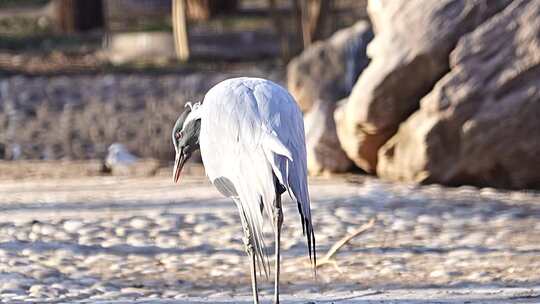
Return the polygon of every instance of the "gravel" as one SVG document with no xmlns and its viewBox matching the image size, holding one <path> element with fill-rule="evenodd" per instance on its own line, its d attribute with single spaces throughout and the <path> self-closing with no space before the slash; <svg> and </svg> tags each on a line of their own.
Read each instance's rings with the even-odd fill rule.
<svg viewBox="0 0 540 304">
<path fill-rule="evenodd" d="M 170 177 L 137 178 L 121 177 L 96 177 L 96 178 L 5 181 L 0 186 L 0 302 L 34 301 L 48 303 L 86 301 L 94 303 L 138 303 L 249 302 L 251 289 L 238 215 L 233 203 L 221 197 L 213 187 L 200 177 L 187 177 L 180 186 L 171 184 Z M 286 302 L 307 303 L 310 298 L 316 303 L 327 301 L 343 303 L 395 303 L 430 303 L 434 302 L 453 303 L 536 303 L 540 302 L 540 235 L 538 231 L 540 215 L 540 193 L 532 191 L 504 191 L 466 187 L 451 188 L 388 183 L 367 177 L 349 183 L 345 178 L 311 180 L 311 193 L 319 256 L 323 256 L 335 242 L 372 218 L 376 218 L 376 225 L 343 247 L 336 256 L 337 264 L 320 267 L 315 280 L 309 267 L 304 241 L 294 204 L 286 200 L 283 240 L 282 291 Z M 270 299 L 272 282 L 261 279 L 261 293 L 265 299 Z M 269 228 L 267 243 L 272 253 L 271 232 Z"/>
</svg>

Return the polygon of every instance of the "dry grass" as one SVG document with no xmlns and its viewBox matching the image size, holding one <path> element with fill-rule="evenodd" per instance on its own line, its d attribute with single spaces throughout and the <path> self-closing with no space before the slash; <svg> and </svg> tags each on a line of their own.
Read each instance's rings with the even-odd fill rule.
<svg viewBox="0 0 540 304">
<path fill-rule="evenodd" d="M 17 143 L 21 145 L 24 158 L 37 159 L 81 159 L 104 158 L 108 146 L 114 142 L 121 142 L 127 145 L 128 149 L 143 157 L 155 157 L 159 159 L 169 159 L 172 151 L 169 130 L 183 106 L 183 99 L 176 102 L 160 102 L 152 100 L 143 105 L 128 105 L 114 101 L 110 102 L 92 101 L 87 104 L 78 107 L 67 104 L 59 111 L 54 111 L 52 105 L 46 102 L 42 103 L 35 109 L 35 113 L 25 113 L 24 117 L 15 131 Z M 8 127 L 8 116 L 4 111 L 0 116 L 0 125 Z"/>
<path fill-rule="evenodd" d="M 140 157 L 168 160 L 172 157 L 172 146 L 170 142 L 170 128 L 181 111 L 186 100 L 196 100 L 201 98 L 207 84 L 195 89 L 201 90 L 200 94 L 194 91 L 183 90 L 181 82 L 189 80 L 171 76 L 151 77 L 108 76 L 107 80 L 100 76 L 83 76 L 73 81 L 66 77 L 27 79 L 11 79 L 9 86 L 9 96 L 0 109 L 0 142 L 6 143 L 5 159 L 13 159 L 12 150 L 15 144 L 21 146 L 21 159 L 101 159 L 105 157 L 109 145 L 114 142 L 121 142 Z"/>
</svg>

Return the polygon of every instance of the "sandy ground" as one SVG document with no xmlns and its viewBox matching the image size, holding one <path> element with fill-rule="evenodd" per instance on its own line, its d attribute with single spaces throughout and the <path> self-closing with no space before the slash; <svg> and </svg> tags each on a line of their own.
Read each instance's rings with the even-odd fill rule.
<svg viewBox="0 0 540 304">
<path fill-rule="evenodd" d="M 249 303 L 251 298 L 247 262 L 243 248 L 238 214 L 233 203 L 224 198 L 200 176 L 185 177 L 181 185 L 174 185 L 169 176 L 152 177 L 103 177 L 3 180 L 0 185 L 0 301 L 8 303 L 26 302 L 45 303 Z M 488 188 L 423 186 L 387 183 L 373 178 L 342 178 L 312 179 L 310 185 L 319 256 L 323 256 L 334 243 L 371 219 L 376 217 L 376 224 L 371 229 L 355 238 L 338 252 L 335 267 L 330 265 L 319 268 L 317 278 L 311 274 L 295 205 L 286 200 L 283 246 L 282 299 L 284 303 L 540 303 L 540 193 L 532 191 L 501 191 Z M 272 283 L 262 278 L 260 288 L 265 304 L 271 301 Z M 266 244 L 272 254 L 272 238 L 269 232 Z"/>
</svg>

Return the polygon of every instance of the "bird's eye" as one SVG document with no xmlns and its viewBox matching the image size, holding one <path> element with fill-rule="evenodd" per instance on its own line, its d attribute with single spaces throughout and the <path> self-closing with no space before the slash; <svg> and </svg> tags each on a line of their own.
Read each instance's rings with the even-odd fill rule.
<svg viewBox="0 0 540 304">
<path fill-rule="evenodd" d="M 182 139 L 182 132 L 177 132 L 175 135 L 175 137 L 178 141 L 181 137 Z"/>
</svg>

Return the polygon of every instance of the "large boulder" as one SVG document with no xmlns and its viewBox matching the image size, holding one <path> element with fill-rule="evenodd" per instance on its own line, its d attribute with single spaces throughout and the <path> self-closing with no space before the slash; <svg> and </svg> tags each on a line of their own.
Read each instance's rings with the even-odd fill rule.
<svg viewBox="0 0 540 304">
<path fill-rule="evenodd" d="M 336 114 L 338 134 L 348 156 L 359 166 L 369 172 L 375 172 L 378 149 L 396 132 L 399 124 L 418 108 L 420 99 L 430 91 L 437 80 L 449 70 L 448 55 L 455 46 L 460 37 L 474 29 L 487 19 L 504 8 L 512 0 L 440 0 L 436 1 L 414 0 L 369 0 L 368 5 L 368 12 L 375 26 L 375 37 L 368 47 L 368 55 L 372 59 L 369 65 L 363 72 L 355 85 L 349 98 L 349 102 Z"/>
<path fill-rule="evenodd" d="M 451 71 L 438 82 L 432 92 L 421 100 L 421 108 L 400 126 L 398 133 L 380 149 L 377 174 L 388 179 L 421 182 L 435 182 L 447 184 L 471 184 L 513 188 L 540 187 L 540 112 L 540 6 L 537 1 L 516 0 L 502 12 L 462 39 L 452 53 L 450 59 Z"/>
<path fill-rule="evenodd" d="M 333 114 L 337 104 L 333 102 L 325 102 L 318 100 L 309 112 L 305 114 L 304 118 L 306 134 L 307 162 L 308 169 L 311 174 L 319 174 L 327 172 L 344 172 L 351 168 L 353 164 L 342 149 L 340 147 L 340 143 L 336 134 L 335 122 Z"/>
<path fill-rule="evenodd" d="M 351 27 L 338 31 L 327 40 L 314 43 L 301 54 L 290 62 L 287 71 L 287 81 L 288 89 L 297 101 L 301 109 L 305 113 L 306 137 L 308 156 L 308 170 L 313 174 L 325 172 L 344 172 L 352 166 L 352 162 L 342 150 L 337 136 L 333 113 L 339 100 L 349 95 L 356 79 L 369 62 L 366 53 L 367 44 L 373 37 L 369 23 L 365 21 L 360 21 Z"/>
<path fill-rule="evenodd" d="M 306 138 L 308 161 L 308 169 L 311 174 L 319 174 L 325 172 L 342 172 L 347 170 L 353 165 L 341 147 L 336 132 L 336 126 L 334 120 L 334 110 L 338 101 L 349 94 L 359 74 L 367 65 L 369 61 L 366 54 L 366 46 L 373 36 L 369 23 L 365 21 L 359 21 L 355 25 L 337 32 L 325 41 L 320 41 L 315 43 L 301 54 L 290 62 L 287 68 L 287 86 L 305 114 Z"/>
<path fill-rule="evenodd" d="M 308 112 L 317 100 L 322 100 L 335 102 L 349 95 L 361 71 L 368 65 L 369 61 L 366 55 L 366 49 L 369 42 L 373 37 L 370 25 L 367 21 L 359 21 L 355 25 L 338 31 L 325 41 L 317 41 L 289 63 L 287 67 L 287 86 L 289 91 L 295 98 L 303 112 Z"/>
</svg>

